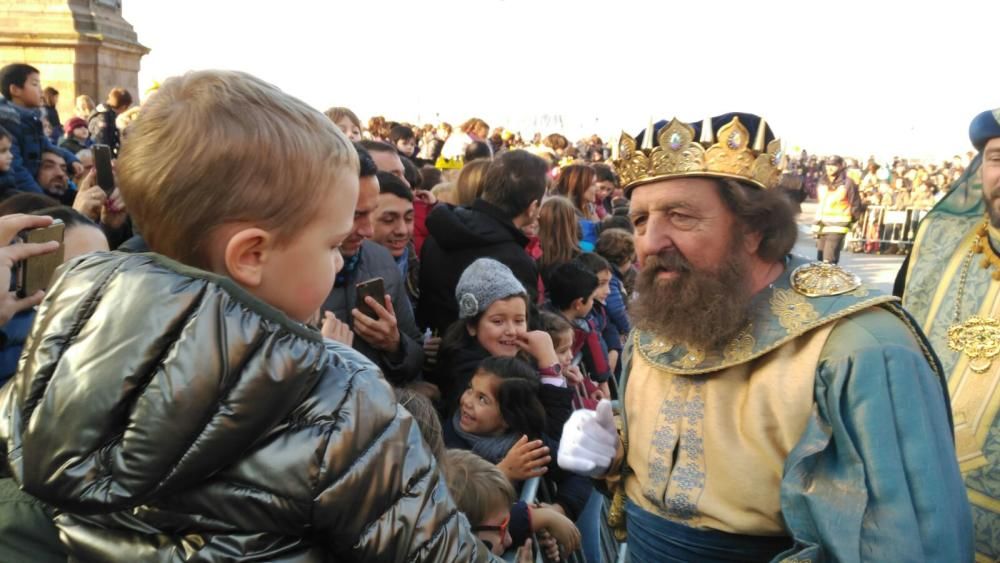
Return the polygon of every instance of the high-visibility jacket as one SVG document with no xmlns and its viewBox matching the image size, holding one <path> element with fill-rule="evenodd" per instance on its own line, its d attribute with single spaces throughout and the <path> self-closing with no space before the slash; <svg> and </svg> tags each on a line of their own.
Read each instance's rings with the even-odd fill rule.
<svg viewBox="0 0 1000 563">
<path fill-rule="evenodd" d="M 857 190 L 852 180 L 842 174 L 832 181 L 826 178 L 822 179 L 818 186 L 818 198 L 819 204 L 817 208 L 815 231 L 819 234 L 847 234 L 854 220 L 854 208 L 856 204 L 853 199 L 857 197 Z"/>
</svg>

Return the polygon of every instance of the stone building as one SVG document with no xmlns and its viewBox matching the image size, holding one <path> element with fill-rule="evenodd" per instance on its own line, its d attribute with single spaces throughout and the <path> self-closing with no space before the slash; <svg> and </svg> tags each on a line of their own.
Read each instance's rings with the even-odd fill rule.
<svg viewBox="0 0 1000 563">
<path fill-rule="evenodd" d="M 133 27 L 122 18 L 121 0 L 0 0 L 0 66 L 13 62 L 25 62 L 40 69 L 43 87 L 52 86 L 60 92 L 58 110 L 63 121 L 72 116 L 75 97 L 82 94 L 89 95 L 97 103 L 103 102 L 109 90 L 117 85 L 127 88 L 138 103 L 141 94 L 138 90 L 138 75 L 141 57 L 150 51 L 139 43 Z"/>
</svg>

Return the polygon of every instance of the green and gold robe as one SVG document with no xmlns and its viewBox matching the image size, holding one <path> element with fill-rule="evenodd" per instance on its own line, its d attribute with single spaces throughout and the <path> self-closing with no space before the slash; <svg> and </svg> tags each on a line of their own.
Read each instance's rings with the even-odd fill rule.
<svg viewBox="0 0 1000 563">
<path fill-rule="evenodd" d="M 945 199 L 934 208 L 922 222 L 912 252 L 905 268 L 905 286 L 903 304 L 921 326 L 939 357 L 948 380 L 953 415 L 957 457 L 971 503 L 975 533 L 976 561 L 1000 561 L 1000 411 L 1000 357 L 989 358 L 992 349 L 1000 353 L 1000 331 L 980 330 L 971 338 L 982 339 L 980 352 L 969 347 L 969 342 L 953 331 L 956 340 L 949 344 L 949 328 L 960 326 L 972 317 L 1000 320 L 1000 280 L 992 278 L 996 268 L 982 268 L 983 254 L 970 253 L 979 230 L 985 223 L 984 207 L 978 157 Z M 994 249 L 1000 249 L 1000 239 L 994 229 L 990 243 Z"/>
<path fill-rule="evenodd" d="M 924 337 L 895 299 L 862 286 L 845 294 L 810 297 L 790 277 L 805 261 L 790 257 L 783 276 L 753 299 L 750 326 L 722 351 L 704 351 L 665 341 L 653 334 L 634 332 L 626 355 L 622 434 L 625 455 L 612 466 L 610 484 L 645 511 L 692 528 L 758 536 L 791 536 L 796 544 L 776 561 L 969 561 L 972 557 L 971 522 L 954 451 L 944 379 Z"/>
</svg>

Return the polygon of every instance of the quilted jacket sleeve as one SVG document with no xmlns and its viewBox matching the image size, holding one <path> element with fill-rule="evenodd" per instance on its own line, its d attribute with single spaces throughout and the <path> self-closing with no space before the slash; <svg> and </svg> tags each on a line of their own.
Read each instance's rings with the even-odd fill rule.
<svg viewBox="0 0 1000 563">
<path fill-rule="evenodd" d="M 347 561 L 489 561 L 493 557 L 475 537 L 465 516 L 457 511 L 433 456 L 424 444 L 417 423 L 396 401 L 389 385 L 373 371 L 365 370 L 354 375 L 337 416 L 338 420 L 354 424 L 329 424 L 325 450 L 317 453 L 322 456 L 317 492 L 314 503 L 314 525 L 319 536 L 326 538 L 329 548 Z"/>
</svg>

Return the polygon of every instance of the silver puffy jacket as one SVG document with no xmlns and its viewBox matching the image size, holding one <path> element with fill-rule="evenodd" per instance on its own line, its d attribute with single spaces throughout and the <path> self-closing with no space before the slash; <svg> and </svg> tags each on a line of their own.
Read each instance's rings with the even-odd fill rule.
<svg viewBox="0 0 1000 563">
<path fill-rule="evenodd" d="M 464 516 L 458 513 L 414 420 L 396 403 L 391 388 L 369 361 L 349 348 L 323 341 L 317 333 L 289 319 L 228 281 L 155 255 L 91 254 L 67 265 L 40 308 L 17 375 L 0 393 L 0 475 L 10 473 L 24 490 L 54 508 L 61 539 L 71 559 L 90 561 L 484 561 L 491 557 L 473 535 Z"/>
</svg>

